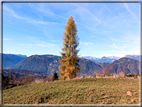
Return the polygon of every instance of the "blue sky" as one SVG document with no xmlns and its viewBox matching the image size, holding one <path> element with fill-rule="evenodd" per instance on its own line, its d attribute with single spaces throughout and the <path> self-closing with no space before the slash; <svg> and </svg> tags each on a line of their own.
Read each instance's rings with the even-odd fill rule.
<svg viewBox="0 0 142 107">
<path fill-rule="evenodd" d="M 63 42 L 62 38 L 64 30 L 64 26 L 66 25 L 68 17 L 71 15 L 74 17 L 78 32 L 77 33 L 79 39 L 79 43 L 80 43 L 78 47 L 80 50 L 78 54 L 80 56 L 91 56 L 95 57 L 112 56 L 117 56 L 121 57 L 128 54 L 132 55 L 133 54 L 137 55 L 140 54 L 140 3 L 4 3 L 3 6 L 3 53 L 20 54 L 26 55 L 28 56 L 37 54 L 41 55 L 46 54 L 60 55 L 61 49 L 63 47 L 62 42 Z"/>
</svg>

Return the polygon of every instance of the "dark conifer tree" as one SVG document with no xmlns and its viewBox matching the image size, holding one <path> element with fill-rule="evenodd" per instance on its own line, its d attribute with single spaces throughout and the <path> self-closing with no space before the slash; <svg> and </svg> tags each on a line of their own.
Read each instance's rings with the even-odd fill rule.
<svg viewBox="0 0 142 107">
<path fill-rule="evenodd" d="M 58 74 L 57 76 L 56 70 L 53 75 L 53 77 L 56 81 L 58 78 Z"/>
</svg>

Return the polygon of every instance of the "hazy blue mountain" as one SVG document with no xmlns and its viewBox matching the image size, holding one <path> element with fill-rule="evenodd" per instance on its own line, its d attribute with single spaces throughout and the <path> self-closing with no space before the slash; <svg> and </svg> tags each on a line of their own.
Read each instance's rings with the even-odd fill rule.
<svg viewBox="0 0 142 107">
<path fill-rule="evenodd" d="M 126 55 L 125 57 L 131 58 L 134 59 L 140 60 L 140 55 Z"/>
<path fill-rule="evenodd" d="M 96 62 L 101 63 L 106 62 L 111 63 L 115 61 L 116 60 L 118 60 L 116 58 L 104 57 L 106 56 L 103 57 L 98 60 L 96 60 Z"/>
<path fill-rule="evenodd" d="M 22 55 L 18 54 L 19 55 L 13 54 L 3 54 L 3 66 L 4 68 L 9 66 L 14 65 L 18 63 L 27 57 L 26 55 Z M 1 61 L 1 56 L 0 59 Z"/>
<path fill-rule="evenodd" d="M 104 62 L 108 63 L 112 63 L 114 61 L 119 59 L 121 57 L 117 57 L 113 56 L 108 57 L 102 56 L 104 57 L 99 58 L 88 56 L 83 56 L 81 57 L 92 61 L 98 63 L 104 63 Z"/>
<path fill-rule="evenodd" d="M 83 58 L 91 60 L 99 60 L 100 58 L 89 56 L 84 56 L 80 57 Z"/>
</svg>

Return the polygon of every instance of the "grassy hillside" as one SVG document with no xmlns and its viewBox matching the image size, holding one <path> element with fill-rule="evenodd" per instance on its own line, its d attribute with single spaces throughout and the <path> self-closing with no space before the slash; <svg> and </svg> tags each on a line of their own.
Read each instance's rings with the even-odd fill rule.
<svg viewBox="0 0 142 107">
<path fill-rule="evenodd" d="M 25 85 L 9 89 L 3 90 L 3 103 L 6 104 L 55 104 L 139 104 L 139 81 L 138 79 L 118 78 L 81 78 L 83 79 L 78 79 L 62 81 L 57 81 L 46 83 L 37 84 L 29 85 Z M 131 91 L 132 96 L 127 95 L 127 91 Z"/>
</svg>

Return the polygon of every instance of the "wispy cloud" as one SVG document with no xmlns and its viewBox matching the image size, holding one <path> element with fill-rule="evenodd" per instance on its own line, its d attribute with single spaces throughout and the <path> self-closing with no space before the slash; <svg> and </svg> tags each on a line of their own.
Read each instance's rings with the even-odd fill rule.
<svg viewBox="0 0 142 107">
<path fill-rule="evenodd" d="M 76 21 L 76 23 L 82 26 L 91 30 L 97 30 L 90 27 L 84 25 Z"/>
<path fill-rule="evenodd" d="M 46 36 L 51 39 L 53 38 L 44 30 L 43 31 L 45 36 Z"/>
<path fill-rule="evenodd" d="M 91 15 L 92 17 L 100 23 L 101 23 L 101 21 L 89 11 L 86 9 L 82 7 L 78 6 L 78 5 L 73 3 L 73 5 L 74 5 L 81 8 Z"/>
<path fill-rule="evenodd" d="M 5 41 L 12 40 L 10 39 L 2 39 Z"/>
<path fill-rule="evenodd" d="M 97 18 L 90 12 L 86 9 L 85 8 L 83 9 L 87 12 L 93 17 L 100 23 L 102 22 Z"/>
<path fill-rule="evenodd" d="M 19 45 L 28 46 L 35 46 L 35 44 L 21 44 Z"/>
<path fill-rule="evenodd" d="M 125 52 L 126 47 L 127 49 L 127 44 L 125 44 L 122 48 L 123 52 Z"/>
<path fill-rule="evenodd" d="M 107 6 L 108 5 L 104 4 L 105 8 L 112 14 L 113 14 L 114 18 L 120 23 L 121 23 L 118 19 Z"/>
<path fill-rule="evenodd" d="M 33 9 L 32 6 L 32 4 L 30 3 L 28 3 L 31 8 L 32 9 Z"/>
<path fill-rule="evenodd" d="M 129 8 L 129 6 L 125 3 L 123 3 L 128 12 L 137 20 L 137 18 L 134 14 Z"/>
<path fill-rule="evenodd" d="M 32 39 L 33 40 L 33 39 L 36 40 L 36 41 L 33 42 L 39 42 L 40 41 L 40 42 L 43 42 L 43 41 L 40 41 L 40 39 L 45 37 L 33 37 L 33 36 L 27 36 L 28 39 Z M 50 42 L 61 42 L 60 40 L 53 39 L 51 36 L 49 36 L 50 39 L 47 40 L 45 40 Z M 47 36 L 47 35 L 46 35 Z M 37 41 L 38 40 L 38 41 Z"/>
<path fill-rule="evenodd" d="M 119 45 L 115 43 L 112 43 L 114 44 L 110 47 L 117 49 L 115 50 L 119 50 L 119 52 L 121 52 L 125 53 L 126 50 L 125 49 L 127 48 L 127 44 L 124 44 L 120 45 L 119 43 Z M 116 53 L 117 53 L 117 52 L 116 51 Z"/>
<path fill-rule="evenodd" d="M 31 23 L 38 24 L 60 24 L 55 22 L 50 22 L 44 21 L 36 20 L 29 18 L 20 16 L 14 12 L 12 8 L 9 8 L 4 5 L 4 10 L 7 10 L 13 17 L 24 20 Z"/>
<path fill-rule="evenodd" d="M 112 47 L 116 48 L 117 49 L 121 49 L 114 43 L 113 43 Z"/>
<path fill-rule="evenodd" d="M 67 20 L 68 18 L 65 17 L 54 13 L 49 11 L 43 10 L 45 9 L 40 8 L 39 11 L 44 13 L 45 15 L 50 14 L 54 15 L 54 16 L 62 18 Z M 95 30 L 91 28 L 76 21 L 76 23 L 80 25 L 89 29 L 93 30 Z"/>
<path fill-rule="evenodd" d="M 52 42 L 62 42 L 59 40 L 49 40 Z"/>
<path fill-rule="evenodd" d="M 129 41 L 126 39 L 124 41 L 124 38 L 117 38 L 109 37 L 112 41 L 113 42 L 121 43 L 125 43 Z"/>
<path fill-rule="evenodd" d="M 27 36 L 27 38 L 35 39 L 44 38 L 42 37 L 37 37 Z"/>
<path fill-rule="evenodd" d="M 80 44 L 87 45 L 93 44 L 94 43 L 88 42 L 80 42 Z"/>
<path fill-rule="evenodd" d="M 55 44 L 49 43 L 39 43 L 41 44 L 36 44 L 37 46 L 44 47 L 50 47 L 55 46 Z"/>
<path fill-rule="evenodd" d="M 45 15 L 50 14 L 51 14 L 64 19 L 68 19 L 67 18 L 60 15 L 54 13 L 41 8 L 39 8 L 38 11 L 43 12 Z"/>
<path fill-rule="evenodd" d="M 52 47 L 57 45 L 55 44 L 49 43 L 41 42 L 43 43 L 31 44 L 20 44 L 20 45 L 33 47 L 38 47 L 36 46 L 43 47 Z"/>
<path fill-rule="evenodd" d="M 54 13 L 50 11 L 48 11 L 44 9 L 42 8 L 44 7 L 40 8 L 39 7 L 38 11 L 43 12 L 45 15 L 50 14 L 55 16 L 58 17 L 62 18 L 67 20 L 68 18 L 65 17 Z M 88 13 L 92 15 L 90 16 L 93 16 L 97 21 L 101 23 L 101 21 L 95 17 L 92 13 L 87 10 L 87 9 L 81 7 L 82 9 L 86 9 L 84 10 Z M 76 24 L 78 24 L 82 26 L 91 30 L 96 30 L 83 24 L 76 21 Z M 79 7 L 78 5 L 74 4 L 75 5 Z"/>
<path fill-rule="evenodd" d="M 131 41 L 134 45 L 134 43 L 139 44 L 140 44 L 140 36 L 138 36 L 134 34 L 134 35 L 125 36 L 124 39 L 124 40 Z"/>
</svg>

